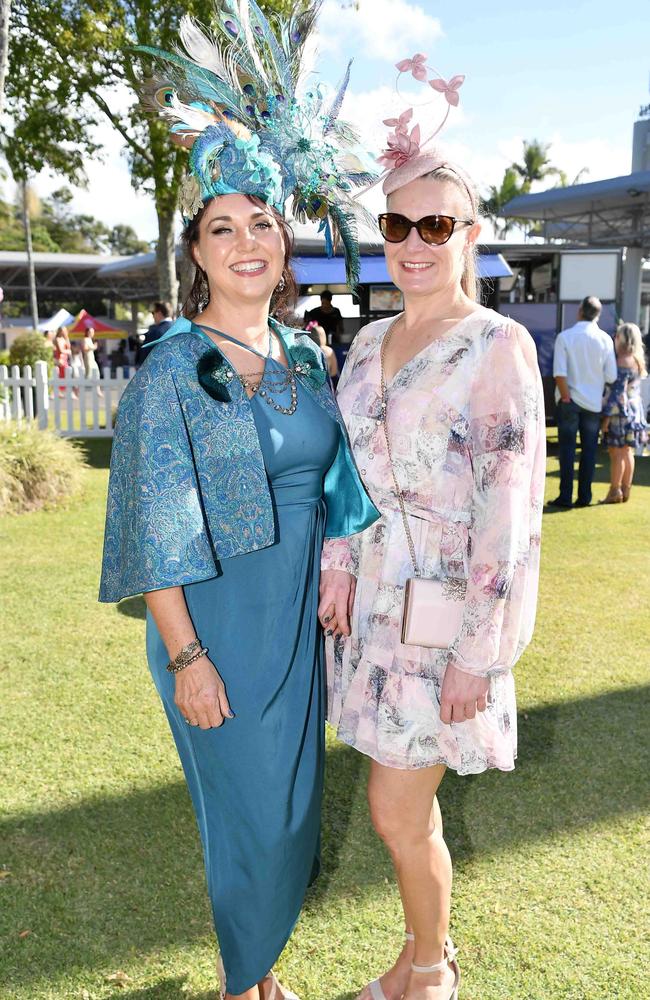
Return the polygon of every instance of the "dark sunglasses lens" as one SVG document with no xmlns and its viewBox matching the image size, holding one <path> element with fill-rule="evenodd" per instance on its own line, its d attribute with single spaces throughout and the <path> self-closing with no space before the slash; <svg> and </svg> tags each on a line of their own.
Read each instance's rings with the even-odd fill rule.
<svg viewBox="0 0 650 1000">
<path fill-rule="evenodd" d="M 430 244 L 439 245 L 447 241 L 450 237 L 453 231 L 454 220 L 450 217 L 444 216 L 430 216 L 421 220 L 418 227 L 421 236 L 424 241 Z"/>
<path fill-rule="evenodd" d="M 407 238 L 410 228 L 408 220 L 398 214 L 388 213 L 380 217 L 380 227 L 382 235 L 388 242 L 401 242 Z"/>
</svg>

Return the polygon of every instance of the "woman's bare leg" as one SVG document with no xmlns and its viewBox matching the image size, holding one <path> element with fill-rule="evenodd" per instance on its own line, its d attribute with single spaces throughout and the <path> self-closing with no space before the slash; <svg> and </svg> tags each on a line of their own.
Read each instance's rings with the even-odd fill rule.
<svg viewBox="0 0 650 1000">
<path fill-rule="evenodd" d="M 622 488 L 627 489 L 631 488 L 635 467 L 635 457 L 633 447 L 626 446 L 626 448 L 620 449 L 623 453 L 622 460 L 622 477 L 621 484 Z"/>
<path fill-rule="evenodd" d="M 388 1000 L 397 1000 L 406 993 L 408 997 L 422 996 L 430 1000 L 447 1000 L 453 975 L 449 970 L 429 975 L 413 975 L 410 970 L 411 960 L 420 965 L 430 965 L 442 961 L 449 924 L 452 872 L 450 856 L 443 839 L 440 812 L 435 796 L 445 770 L 443 765 L 410 771 L 385 767 L 372 760 L 368 792 L 371 816 L 375 829 L 388 848 L 395 868 L 403 904 L 407 929 L 415 934 L 415 944 L 405 948 L 395 964 L 381 979 L 382 988 Z M 364 990 L 363 999 L 370 995 Z"/>
<path fill-rule="evenodd" d="M 611 490 L 614 491 L 621 488 L 623 473 L 623 449 L 619 447 L 609 447 L 608 449 L 610 460 L 610 476 Z"/>
</svg>

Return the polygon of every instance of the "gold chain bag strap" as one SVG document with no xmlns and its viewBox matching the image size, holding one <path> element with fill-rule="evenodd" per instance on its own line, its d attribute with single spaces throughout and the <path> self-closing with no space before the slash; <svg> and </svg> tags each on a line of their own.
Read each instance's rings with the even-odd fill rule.
<svg viewBox="0 0 650 1000">
<path fill-rule="evenodd" d="M 448 648 L 460 630 L 464 607 L 464 601 L 455 600 L 445 594 L 444 581 L 422 577 L 416 558 L 415 548 L 406 513 L 403 493 L 397 481 L 387 425 L 387 396 L 384 366 L 384 354 L 396 323 L 395 319 L 386 332 L 380 350 L 381 423 L 383 427 L 391 473 L 403 521 L 404 529 L 415 576 L 407 579 L 405 584 L 401 628 L 401 640 L 402 644 L 441 649 Z"/>
</svg>

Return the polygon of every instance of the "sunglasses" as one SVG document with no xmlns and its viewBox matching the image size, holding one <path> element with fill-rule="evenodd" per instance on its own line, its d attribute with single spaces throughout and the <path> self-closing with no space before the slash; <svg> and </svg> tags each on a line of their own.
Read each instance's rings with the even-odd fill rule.
<svg viewBox="0 0 650 1000">
<path fill-rule="evenodd" d="M 450 239 L 456 228 L 461 226 L 465 227 L 474 225 L 474 220 L 460 220 L 450 216 L 442 215 L 431 215 L 423 217 L 417 221 L 413 221 L 400 214 L 394 213 L 385 213 L 378 216 L 379 227 L 383 237 L 387 241 L 393 243 L 403 242 L 408 236 L 412 228 L 416 228 L 421 240 L 430 245 L 442 245 Z"/>
</svg>

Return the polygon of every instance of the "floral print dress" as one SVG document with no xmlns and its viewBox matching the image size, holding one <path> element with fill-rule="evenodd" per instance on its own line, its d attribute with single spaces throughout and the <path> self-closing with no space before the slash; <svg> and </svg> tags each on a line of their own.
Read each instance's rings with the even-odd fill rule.
<svg viewBox="0 0 650 1000">
<path fill-rule="evenodd" d="M 602 415 L 610 417 L 607 431 L 603 435 L 604 443 L 610 447 L 623 447 L 628 446 L 636 449 L 646 444 L 648 440 L 647 426 L 644 415 L 641 391 L 641 375 L 637 367 L 632 368 L 618 364 L 617 369 L 617 379 L 606 387 L 603 402 Z"/>
<path fill-rule="evenodd" d="M 345 570 L 358 577 L 350 637 L 327 641 L 329 719 L 340 739 L 387 766 L 410 769 L 444 763 L 462 775 L 493 767 L 511 771 L 516 757 L 516 707 L 512 668 L 531 639 L 535 617 L 545 470 L 545 424 L 542 387 L 533 340 L 522 326 L 481 307 L 406 363 L 387 385 L 387 422 L 397 479 L 402 489 L 421 574 L 446 581 L 448 592 L 464 602 L 462 625 L 449 650 L 402 645 L 400 628 L 404 583 L 414 573 L 399 507 L 393 485 L 380 413 L 380 344 L 391 320 L 380 320 L 362 329 L 352 345 L 339 385 L 338 401 L 349 431 L 354 456 L 369 494 L 383 517 L 358 535 L 325 541 L 322 568 Z M 446 725 L 439 720 L 441 686 L 447 664 L 490 679 L 489 707 L 472 720 Z"/>
</svg>

